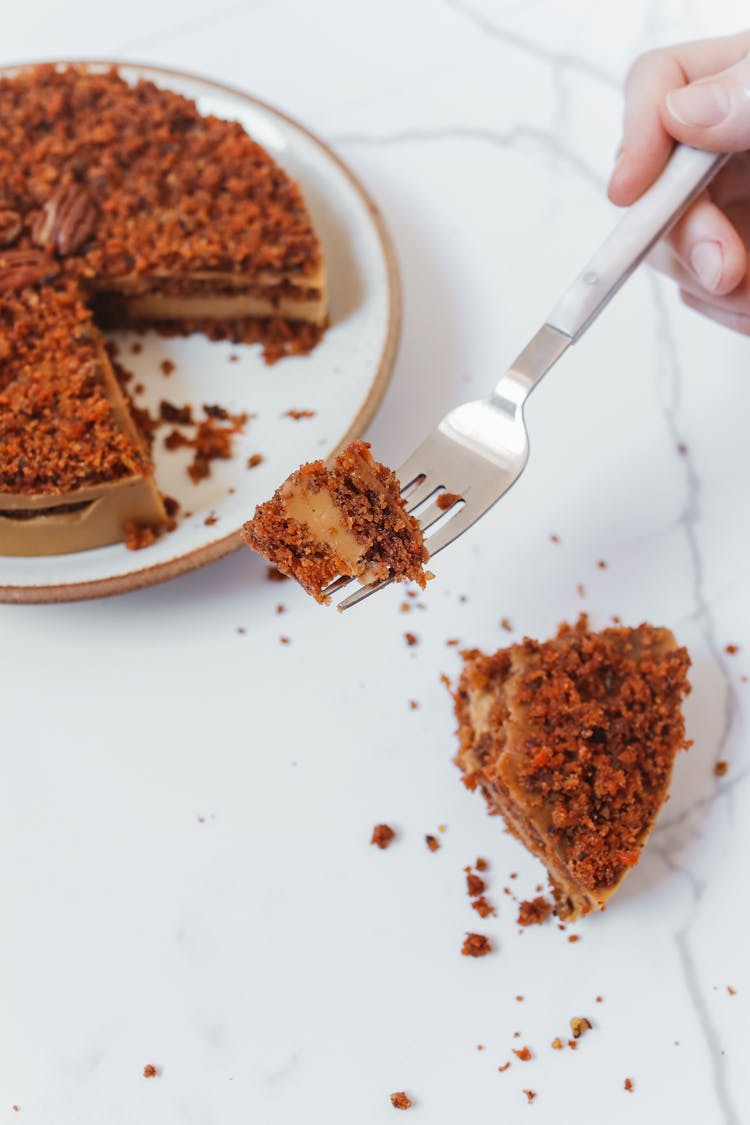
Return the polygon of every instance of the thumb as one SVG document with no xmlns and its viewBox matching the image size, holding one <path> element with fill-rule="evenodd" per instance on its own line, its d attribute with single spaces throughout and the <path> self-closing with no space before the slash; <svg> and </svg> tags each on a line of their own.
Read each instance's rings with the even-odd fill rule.
<svg viewBox="0 0 750 1125">
<path fill-rule="evenodd" d="M 710 77 L 673 90 L 666 95 L 661 113 L 662 122 L 667 131 L 677 140 L 699 148 L 711 151 L 737 152 L 750 149 L 750 55 L 746 55 L 734 65 Z"/>
</svg>

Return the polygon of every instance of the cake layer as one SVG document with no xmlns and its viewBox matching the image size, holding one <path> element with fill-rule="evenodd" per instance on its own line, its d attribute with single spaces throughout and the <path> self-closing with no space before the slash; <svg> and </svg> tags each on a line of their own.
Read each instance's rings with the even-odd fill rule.
<svg viewBox="0 0 750 1125">
<path fill-rule="evenodd" d="M 543 644 L 529 640 L 488 657 L 476 651 L 464 653 L 465 665 L 455 698 L 461 746 L 457 758 L 469 787 L 480 786 L 492 811 L 501 813 L 511 831 L 547 865 L 560 917 L 574 917 L 603 906 L 638 858 L 667 792 L 675 753 L 686 744 L 680 703 L 689 689 L 685 678 L 690 659 L 668 630 L 647 626 L 590 632 L 584 617 L 574 629 L 564 627 L 557 638 Z"/>
</svg>

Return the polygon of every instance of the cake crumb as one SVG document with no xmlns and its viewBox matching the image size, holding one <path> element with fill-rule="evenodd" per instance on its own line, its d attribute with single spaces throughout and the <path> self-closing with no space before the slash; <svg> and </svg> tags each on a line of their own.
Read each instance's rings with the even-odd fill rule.
<svg viewBox="0 0 750 1125">
<path fill-rule="evenodd" d="M 730 764 L 725 760 L 718 760 L 714 765 L 713 773 L 718 777 L 722 777 L 726 775 Z"/>
<path fill-rule="evenodd" d="M 479 1051 L 484 1050 L 484 1045 L 482 1044 L 477 1044 L 476 1049 Z"/>
<path fill-rule="evenodd" d="M 490 902 L 483 896 L 479 896 L 472 901 L 472 908 L 478 912 L 483 919 L 491 915 L 496 916 L 497 912 Z"/>
<path fill-rule="evenodd" d="M 158 1076 L 159 1072 L 157 1068 L 154 1064 L 149 1063 L 144 1066 L 143 1075 L 146 1078 L 150 1078 Z"/>
<path fill-rule="evenodd" d="M 278 615 L 283 614 L 286 610 L 286 606 L 282 603 L 278 603 L 275 607 L 275 613 Z"/>
<path fill-rule="evenodd" d="M 634 1084 L 632 1079 L 628 1077 L 624 1081 L 624 1089 L 627 1091 L 632 1093 L 634 1089 Z"/>
<path fill-rule="evenodd" d="M 204 526 L 211 526 L 215 525 L 218 521 L 218 517 L 213 510 L 204 520 Z"/>
<path fill-rule="evenodd" d="M 563 1049 L 564 1045 L 563 1041 L 560 1037 L 556 1037 L 552 1040 L 551 1045 L 552 1049 L 559 1050 Z"/>
<path fill-rule="evenodd" d="M 479 876 L 470 871 L 466 873 L 467 892 L 470 897 L 481 895 L 486 888 L 485 881 Z"/>
<path fill-rule="evenodd" d="M 139 525 L 129 520 L 123 527 L 124 541 L 126 548 L 133 551 L 140 550 L 150 546 L 157 540 L 157 533 L 153 528 Z"/>
<path fill-rule="evenodd" d="M 315 417 L 317 412 L 309 409 L 290 409 L 284 413 L 283 417 L 288 417 L 292 419 L 297 420 Z"/>
<path fill-rule="evenodd" d="M 425 837 L 425 841 L 428 848 L 432 853 L 436 851 L 441 847 L 440 842 L 436 836 L 427 834 Z"/>
<path fill-rule="evenodd" d="M 551 916 L 554 905 L 542 896 L 538 896 L 531 900 L 524 900 L 520 902 L 517 920 L 518 924 L 522 926 L 528 926 L 534 924 L 542 924 Z"/>
<path fill-rule="evenodd" d="M 725 645 L 725 652 L 730 655 L 736 654 L 739 650 L 740 646 L 736 644 L 732 643 Z"/>
<path fill-rule="evenodd" d="M 247 468 L 250 469 L 254 468 L 261 464 L 265 459 L 263 455 L 259 453 L 255 453 L 248 457 L 246 464 Z"/>
<path fill-rule="evenodd" d="M 576 584 L 576 590 L 578 594 L 581 598 L 585 597 L 586 593 L 584 585 L 581 583 Z"/>
<path fill-rule="evenodd" d="M 506 1061 L 504 1064 L 499 1066 L 498 1069 L 499 1072 L 504 1072 L 511 1067 L 511 1061 Z"/>
<path fill-rule="evenodd" d="M 280 644 L 287 646 L 291 643 L 289 636 L 285 635 L 280 635 L 279 640 Z"/>
<path fill-rule="evenodd" d="M 169 376 L 175 369 L 175 363 L 169 359 L 165 359 L 161 362 L 160 367 L 162 372 L 165 376 Z"/>
<path fill-rule="evenodd" d="M 550 533 L 549 538 L 552 543 L 559 544 L 560 542 L 560 536 L 555 533 Z"/>
<path fill-rule="evenodd" d="M 487 870 L 489 865 L 488 861 L 482 857 L 478 857 L 475 862 L 474 866 L 477 871 L 483 872 Z"/>
<path fill-rule="evenodd" d="M 460 640 L 457 638 L 450 638 L 445 641 L 447 647 L 455 647 L 460 644 Z"/>
<path fill-rule="evenodd" d="M 595 1002 L 599 1003 L 603 1002 L 603 998 L 604 999 L 602 995 L 598 995 L 595 998 Z"/>
<path fill-rule="evenodd" d="M 132 354 L 139 354 L 143 351 L 143 346 L 142 342 L 138 341 L 134 341 L 131 345 L 130 350 Z"/>
<path fill-rule="evenodd" d="M 461 951 L 462 955 L 476 958 L 485 956 L 491 952 L 492 948 L 491 942 L 487 936 L 467 931 Z"/>
<path fill-rule="evenodd" d="M 402 1110 L 406 1110 L 412 1106 L 412 1101 L 404 1091 L 401 1091 L 390 1094 L 390 1099 L 393 1107 Z"/>
<path fill-rule="evenodd" d="M 522 1061 L 530 1061 L 533 1057 L 530 1049 L 526 1046 L 519 1049 L 513 1049 L 513 1053 Z"/>
<path fill-rule="evenodd" d="M 275 582 L 283 582 L 288 580 L 288 576 L 284 574 L 274 566 L 268 566 L 266 569 L 266 577 L 268 581 Z"/>
<path fill-rule="evenodd" d="M 606 569 L 608 565 L 606 561 L 600 559 L 597 563 L 597 567 L 600 569 Z"/>
<path fill-rule="evenodd" d="M 592 1030 L 592 1023 L 585 1017 L 574 1017 L 569 1020 L 574 1039 L 578 1039 L 589 1030 Z"/>
<path fill-rule="evenodd" d="M 447 825 L 443 824 L 438 825 L 438 827 L 439 833 L 445 833 L 447 829 Z"/>
<path fill-rule="evenodd" d="M 511 622 L 508 617 L 503 617 L 500 622 L 500 626 L 504 631 L 511 632 L 513 631 L 513 627 Z"/>
<path fill-rule="evenodd" d="M 528 1104 L 531 1104 L 537 1095 L 535 1091 L 528 1089 L 524 1089 L 523 1092 L 526 1095 Z"/>
<path fill-rule="evenodd" d="M 240 356 L 236 353 L 231 353 L 228 357 L 228 361 L 231 362 L 238 362 Z"/>
<path fill-rule="evenodd" d="M 444 511 L 448 509 L 462 498 L 459 494 L 449 492 L 445 491 L 439 495 L 436 502 L 439 508 Z"/>
<path fill-rule="evenodd" d="M 410 710 L 416 710 L 420 707 L 418 701 L 411 699 L 408 703 Z"/>
<path fill-rule="evenodd" d="M 179 425 L 193 425 L 192 408 L 189 404 L 179 407 L 167 400 L 161 399 L 159 406 L 159 417 L 161 421 L 172 424 Z"/>
<path fill-rule="evenodd" d="M 370 842 L 382 850 L 388 847 L 395 837 L 396 833 L 389 825 L 382 823 L 376 825 L 373 830 L 372 837 Z"/>
<path fill-rule="evenodd" d="M 727 991 L 729 995 L 733 996 L 737 994 L 737 990 L 733 987 L 729 985 L 727 985 Z"/>
<path fill-rule="evenodd" d="M 412 647 L 416 646 L 418 643 L 418 637 L 414 633 L 410 632 L 406 632 L 404 636 L 407 646 Z"/>
<path fill-rule="evenodd" d="M 566 940 L 570 943 L 577 943 L 580 939 L 580 935 L 576 934 L 570 934 Z"/>
</svg>

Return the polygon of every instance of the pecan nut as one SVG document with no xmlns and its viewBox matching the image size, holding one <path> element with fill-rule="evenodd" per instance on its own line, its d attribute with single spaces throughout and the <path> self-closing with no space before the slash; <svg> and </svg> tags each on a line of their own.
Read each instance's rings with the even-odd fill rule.
<svg viewBox="0 0 750 1125">
<path fill-rule="evenodd" d="M 39 284 L 55 276 L 59 271 L 59 267 L 53 259 L 38 249 L 0 251 L 0 294 L 14 292 L 30 286 Z"/>
<path fill-rule="evenodd" d="M 45 248 L 52 247 L 62 256 L 76 253 L 93 235 L 98 219 L 98 210 L 96 202 L 86 185 L 78 183 L 59 186 L 44 206 L 32 228 L 32 238 L 37 245 Z"/>
<path fill-rule="evenodd" d="M 0 207 L 0 247 L 10 246 L 18 237 L 21 232 L 23 223 L 21 216 L 17 211 L 10 209 Z"/>
</svg>

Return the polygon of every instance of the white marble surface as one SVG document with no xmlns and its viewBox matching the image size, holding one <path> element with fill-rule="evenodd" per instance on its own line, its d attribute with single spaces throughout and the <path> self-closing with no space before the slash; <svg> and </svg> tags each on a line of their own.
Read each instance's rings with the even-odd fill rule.
<svg viewBox="0 0 750 1125">
<path fill-rule="evenodd" d="M 267 584 L 262 563 L 246 551 L 168 585 L 106 601 L 50 607 L 0 607 L 2 710 L 0 809 L 0 1121 L 44 1125 L 373 1125 L 395 1119 L 387 1094 L 405 1088 L 416 1102 L 407 1120 L 432 1125 L 508 1122 L 745 1122 L 750 1120 L 746 875 L 750 573 L 747 491 L 750 484 L 750 344 L 682 309 L 672 290 L 643 271 L 537 391 L 528 410 L 533 456 L 519 485 L 471 532 L 441 556 L 423 608 L 402 616 L 394 589 L 344 617 L 317 607 L 294 588 Z M 398 247 L 405 292 L 404 337 L 394 380 L 369 435 L 381 456 L 396 464 L 450 404 L 484 391 L 513 356 L 613 220 L 602 189 L 618 134 L 621 80 L 629 59 L 649 45 L 742 27 L 747 9 L 737 1 L 643 0 L 626 4 L 429 0 L 233 2 L 133 0 L 125 7 L 37 0 L 15 8 L 2 40 L 3 62 L 42 57 L 114 57 L 172 65 L 242 86 L 301 119 L 335 146 L 379 200 Z M 545 635 L 584 608 L 603 626 L 611 614 L 670 625 L 691 651 L 693 692 L 686 709 L 694 748 L 678 762 L 671 797 L 642 861 L 606 914 L 582 921 L 576 945 L 553 924 L 519 933 L 506 885 L 527 896 L 544 874 L 463 789 L 454 766 L 451 705 L 438 677 L 459 667 L 448 637 L 491 649 L 508 639 L 497 624 L 507 614 L 519 634 Z M 480 962 L 459 956 L 464 930 L 482 929 L 466 898 L 462 868 L 481 853 L 491 859 L 489 893 L 501 910 L 485 927 L 498 951 Z M 575 1052 L 549 1048 L 578 1013 L 596 1023 Z M 387 853 L 368 845 L 372 824 L 386 819 L 400 831 Z M 422 837 L 445 823 L 440 852 L 430 855 Z M 509 1052 L 527 1043 L 535 1058 L 524 1064 Z M 717 758 L 730 762 L 725 779 L 712 773 Z M 141 1077 L 147 1062 L 162 1068 L 156 1080 Z"/>
</svg>

